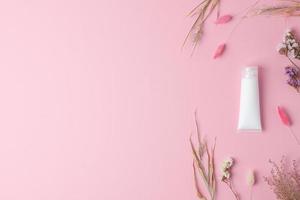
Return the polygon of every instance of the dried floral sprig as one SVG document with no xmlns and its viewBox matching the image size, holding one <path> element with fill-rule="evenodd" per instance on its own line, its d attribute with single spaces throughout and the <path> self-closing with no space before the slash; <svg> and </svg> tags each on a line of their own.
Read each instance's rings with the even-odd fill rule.
<svg viewBox="0 0 300 200">
<path fill-rule="evenodd" d="M 293 66 L 289 66 L 285 67 L 285 73 L 288 77 L 287 84 L 294 88 L 299 92 L 300 92 L 300 72 L 299 74 L 300 69 L 299 66 L 292 60 L 296 59 L 300 60 L 300 44 L 297 40 L 292 30 L 288 29 L 285 33 L 284 36 L 283 41 L 278 45 L 277 50 L 280 54 L 286 56 L 292 65 Z"/>
<path fill-rule="evenodd" d="M 283 39 L 283 41 L 278 45 L 277 50 L 280 54 L 286 56 L 290 59 L 300 59 L 300 45 L 295 36 L 295 35 L 291 29 L 288 29 L 285 33 Z"/>
<path fill-rule="evenodd" d="M 287 158 L 283 156 L 279 165 L 271 160 L 268 161 L 272 164 L 271 176 L 267 177 L 264 177 L 265 180 L 271 188 L 275 194 L 278 200 L 299 200 L 300 198 L 300 174 L 297 168 L 297 164 L 295 160 L 292 162 L 292 166 L 288 166 Z"/>
<path fill-rule="evenodd" d="M 251 170 L 249 170 L 247 176 L 247 184 L 250 188 L 250 200 L 252 200 L 253 196 L 253 186 L 255 185 L 256 181 L 255 175 L 255 171 Z"/>
<path fill-rule="evenodd" d="M 277 106 L 277 111 L 280 118 L 280 119 L 284 125 L 288 127 L 290 132 L 294 138 L 298 145 L 300 145 L 300 141 L 296 135 L 291 127 L 292 123 L 287 113 L 283 107 L 279 106 Z"/>
<path fill-rule="evenodd" d="M 197 114 L 195 111 L 195 120 L 197 136 L 198 143 L 198 147 L 195 146 L 191 136 L 190 139 L 190 144 L 192 149 L 193 157 L 193 162 L 194 178 L 197 195 L 200 200 L 208 200 L 208 199 L 204 194 L 200 185 L 204 185 L 206 189 L 209 194 L 210 200 L 215 200 L 216 189 L 215 166 L 214 155 L 216 140 L 211 150 L 208 146 L 207 142 L 202 138 L 200 133 L 199 126 L 197 118 Z M 201 179 L 201 183 L 198 179 L 198 175 Z"/>
<path fill-rule="evenodd" d="M 300 16 L 300 1 L 294 0 L 282 0 L 280 1 L 285 3 L 284 4 L 278 5 L 272 6 L 274 5 L 269 6 L 265 6 L 261 8 L 256 8 L 252 10 L 251 15 L 278 15 L 282 16 L 289 17 L 291 16 L 296 17 Z"/>
<path fill-rule="evenodd" d="M 239 200 L 239 196 L 235 190 L 233 186 L 233 183 L 231 177 L 231 169 L 234 163 L 234 162 L 233 158 L 229 157 L 230 158 L 225 159 L 222 164 L 221 170 L 222 174 L 222 179 L 221 177 L 222 182 L 224 182 L 230 189 L 234 196 L 236 200 Z"/>
<path fill-rule="evenodd" d="M 287 84 L 294 88 L 299 94 L 300 90 L 300 79 L 299 75 L 300 75 L 299 69 L 293 66 L 288 66 L 286 67 L 285 68 L 285 73 L 288 77 Z"/>
<path fill-rule="evenodd" d="M 202 2 L 195 7 L 195 8 L 187 15 L 192 17 L 197 16 L 196 19 L 187 35 L 184 41 L 183 46 L 185 45 L 188 39 L 192 39 L 193 44 L 194 42 L 193 52 L 202 38 L 203 34 L 204 27 L 205 23 L 208 18 L 219 5 L 220 1 L 221 0 L 202 0 Z"/>
</svg>

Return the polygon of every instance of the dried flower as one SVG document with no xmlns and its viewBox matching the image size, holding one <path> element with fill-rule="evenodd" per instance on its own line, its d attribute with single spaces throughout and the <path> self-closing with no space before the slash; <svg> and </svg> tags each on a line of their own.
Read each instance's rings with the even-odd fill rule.
<svg viewBox="0 0 300 200">
<path fill-rule="evenodd" d="M 208 145 L 206 141 L 202 139 L 199 129 L 197 118 L 197 114 L 195 111 L 195 120 L 196 128 L 198 143 L 198 147 L 197 149 L 193 142 L 191 136 L 190 138 L 190 142 L 194 159 L 193 160 L 194 180 L 198 198 L 201 200 L 207 200 L 200 187 L 200 184 L 198 180 L 198 175 L 202 180 L 205 184 L 207 192 L 208 191 L 211 200 L 215 200 L 216 187 L 215 170 L 214 156 L 215 146 L 215 142 L 211 149 L 208 148 Z"/>
<path fill-rule="evenodd" d="M 299 88 L 300 84 L 299 80 L 294 78 L 290 78 L 287 80 L 287 84 L 294 88 L 299 92 Z"/>
<path fill-rule="evenodd" d="M 283 124 L 287 126 L 291 126 L 291 122 L 289 117 L 284 108 L 280 106 L 277 106 L 277 108 L 278 114 Z"/>
<path fill-rule="evenodd" d="M 297 68 L 289 66 L 288 66 L 286 67 L 285 68 L 285 74 L 289 76 L 289 78 L 298 78 L 299 70 Z"/>
<path fill-rule="evenodd" d="M 221 178 L 222 182 L 224 182 L 230 189 L 237 200 L 239 199 L 239 197 L 233 186 L 232 180 L 231 177 L 231 169 L 233 166 L 234 162 L 233 158 L 229 157 L 230 158 L 225 159 L 222 164 L 221 167 L 222 176 Z"/>
<path fill-rule="evenodd" d="M 250 188 L 250 200 L 252 200 L 253 194 L 253 187 L 256 181 L 255 178 L 255 172 L 253 170 L 249 170 L 248 174 L 247 175 L 247 183 Z"/>
<path fill-rule="evenodd" d="M 293 131 L 293 129 L 291 127 L 292 124 L 290 119 L 287 113 L 283 107 L 279 106 L 278 105 L 277 110 L 278 114 L 283 124 L 287 126 L 288 127 L 290 132 L 294 138 L 298 145 L 300 145 L 300 141 L 296 135 Z"/>
<path fill-rule="evenodd" d="M 201 3 L 196 6 L 188 15 L 192 17 L 197 16 L 195 21 L 187 35 L 184 41 L 183 46 L 184 46 L 189 38 L 193 40 L 194 46 L 193 51 L 200 41 L 202 39 L 204 26 L 206 21 L 213 12 L 220 4 L 220 0 L 202 0 Z"/>
<path fill-rule="evenodd" d="M 284 36 L 283 41 L 278 45 L 277 50 L 281 55 L 284 55 L 290 57 L 288 58 L 296 59 L 300 59 L 300 46 L 296 38 L 291 29 L 289 29 L 285 32 Z"/>
<path fill-rule="evenodd" d="M 275 194 L 278 200 L 299 200 L 300 198 L 300 174 L 297 168 L 297 165 L 295 159 L 292 163 L 292 167 L 288 166 L 287 159 L 283 156 L 281 160 L 280 165 L 277 164 L 271 160 L 269 161 L 272 165 L 271 176 L 267 177 L 264 178 Z"/>
<path fill-rule="evenodd" d="M 300 60 L 300 45 L 296 38 L 291 29 L 288 29 L 285 33 L 283 39 L 283 40 L 277 47 L 277 51 L 282 55 L 286 56 L 289 60 L 293 66 L 289 66 L 285 67 L 285 73 L 288 77 L 287 84 L 294 88 L 299 92 L 300 92 L 300 75 L 299 71 L 300 69 L 292 59 L 296 59 Z"/>
<path fill-rule="evenodd" d="M 274 5 L 269 6 L 266 6 L 261 8 L 257 8 L 252 10 L 251 15 L 280 15 L 286 17 L 294 16 L 296 17 L 300 16 L 300 2 L 296 0 L 283 0 L 281 1 L 286 3 L 282 5 L 278 5 L 272 6 Z"/>
<path fill-rule="evenodd" d="M 253 170 L 249 170 L 248 174 L 247 175 L 247 182 L 248 186 L 252 187 L 255 183 L 255 172 Z"/>
</svg>

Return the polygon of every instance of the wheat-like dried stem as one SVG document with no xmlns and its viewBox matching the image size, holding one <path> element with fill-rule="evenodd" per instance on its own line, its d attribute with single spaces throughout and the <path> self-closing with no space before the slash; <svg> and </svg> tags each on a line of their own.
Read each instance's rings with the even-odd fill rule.
<svg viewBox="0 0 300 200">
<path fill-rule="evenodd" d="M 300 16 L 300 2 L 295 0 L 280 0 L 286 4 L 280 5 L 270 6 L 266 6 L 261 8 L 257 8 L 252 10 L 251 15 L 277 15 L 289 17 L 289 16 L 293 16 L 295 17 Z"/>
<path fill-rule="evenodd" d="M 200 182 L 198 179 L 198 175 L 205 187 L 207 192 L 209 193 L 210 200 L 215 200 L 216 186 L 215 169 L 214 164 L 214 160 L 215 142 L 213 148 L 209 149 L 207 142 L 201 138 L 201 135 L 199 130 L 199 126 L 197 118 L 197 114 L 195 111 L 195 120 L 197 135 L 198 147 L 197 149 L 194 143 L 193 144 L 192 135 L 191 135 L 190 139 L 190 143 L 192 151 L 193 157 L 193 164 L 194 180 L 198 198 L 201 200 L 205 200 L 209 199 L 202 193 L 201 185 L 200 187 Z"/>
<path fill-rule="evenodd" d="M 190 39 L 191 39 L 193 43 L 193 49 L 192 54 L 201 40 L 203 35 L 204 28 L 206 21 L 211 14 L 212 14 L 215 9 L 220 9 L 218 8 L 220 1 L 221 0 L 204 0 L 194 8 L 193 10 L 187 15 L 192 17 L 197 16 L 196 19 L 193 24 L 184 40 L 182 47 L 183 48 L 186 44 L 189 38 Z M 217 14 L 218 16 L 218 11 Z"/>
</svg>

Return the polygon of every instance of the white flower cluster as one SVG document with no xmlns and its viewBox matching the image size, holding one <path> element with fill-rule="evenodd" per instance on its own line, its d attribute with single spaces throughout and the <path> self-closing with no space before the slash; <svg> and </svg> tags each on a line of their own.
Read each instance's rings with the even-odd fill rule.
<svg viewBox="0 0 300 200">
<path fill-rule="evenodd" d="M 231 173 L 230 175 L 230 170 L 233 165 L 234 161 L 233 158 L 229 157 L 230 158 L 225 159 L 222 164 L 221 168 L 222 176 L 222 181 L 224 181 L 230 179 Z"/>
<path fill-rule="evenodd" d="M 292 31 L 293 30 L 288 29 L 285 33 L 284 36 L 283 41 L 278 45 L 277 50 L 280 54 L 288 56 L 289 58 L 293 58 L 300 59 L 300 46 L 295 37 Z"/>
</svg>

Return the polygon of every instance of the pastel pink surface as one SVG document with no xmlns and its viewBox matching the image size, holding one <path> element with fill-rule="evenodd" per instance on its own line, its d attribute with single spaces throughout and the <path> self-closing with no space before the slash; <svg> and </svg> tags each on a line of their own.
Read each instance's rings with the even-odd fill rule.
<svg viewBox="0 0 300 200">
<path fill-rule="evenodd" d="M 218 44 L 226 39 L 237 21 L 237 17 L 226 25 L 216 26 L 214 16 L 205 27 L 205 34 L 201 44 L 191 58 L 189 48 L 181 52 L 180 47 L 192 21 L 185 15 L 200 1 L 140 0 L 58 0 L 30 1 L 11 0 L 0 2 L 1 37 L 0 42 L 0 89 L 1 93 L 0 106 L 1 131 L 0 146 L 0 199 L 11 200 L 120 200 L 197 199 L 193 183 L 192 160 L 188 137 L 194 129 L 193 112 L 197 108 L 202 133 L 211 141 L 217 136 L 216 158 L 218 170 L 223 159 L 230 155 L 236 159 L 233 178 L 237 189 L 243 199 L 249 198 L 249 190 L 246 183 L 247 169 L 254 169 L 258 175 L 258 183 L 254 188 L 254 199 L 276 199 L 261 177 L 270 173 L 269 158 L 278 161 L 282 155 L 299 160 L 300 149 L 278 117 L 276 107 L 283 104 L 293 121 L 293 130 L 298 134 L 300 129 L 299 94 L 285 84 L 283 69 L 289 62 L 277 53 L 275 48 L 286 28 L 293 27 L 300 33 L 299 18 L 284 19 L 279 17 L 255 17 L 244 20 L 227 42 L 226 54 L 214 61 L 211 56 Z M 264 132 L 258 134 L 243 134 L 236 131 L 239 104 L 240 72 L 244 65 L 257 65 L 261 67 L 261 101 Z M 221 12 L 235 15 L 254 2 L 247 0 L 239 1 L 229 0 L 223 2 Z M 234 199 L 228 188 L 220 184 L 218 188 L 218 199 Z"/>
</svg>

